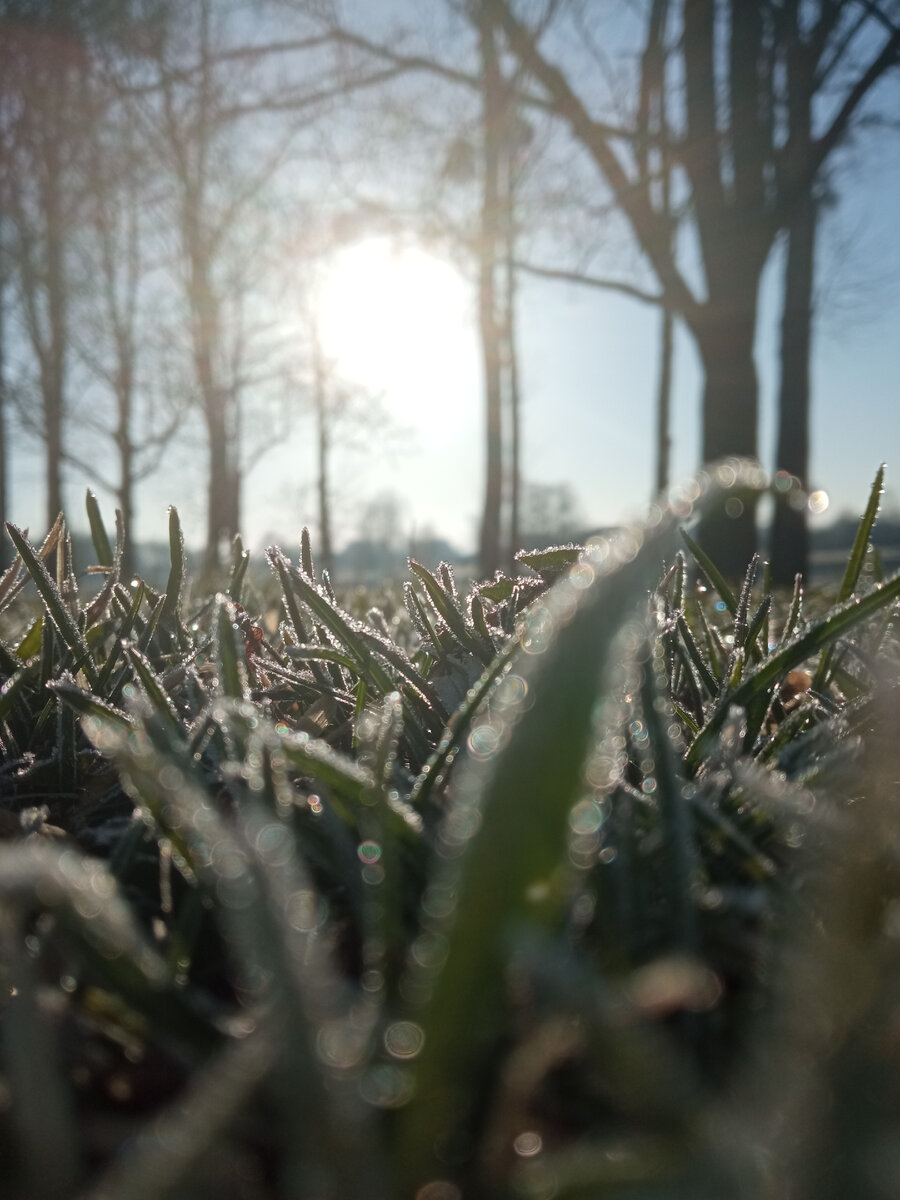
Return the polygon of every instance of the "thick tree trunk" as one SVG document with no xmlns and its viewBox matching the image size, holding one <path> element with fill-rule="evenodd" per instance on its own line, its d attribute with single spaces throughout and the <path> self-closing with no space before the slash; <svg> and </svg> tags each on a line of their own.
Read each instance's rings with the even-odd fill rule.
<svg viewBox="0 0 900 1200">
<path fill-rule="evenodd" d="M 784 304 L 781 327 L 781 369 L 776 456 L 776 469 L 785 471 L 798 479 L 804 491 L 808 489 L 810 390 L 810 359 L 812 332 L 816 206 L 811 196 L 805 196 L 796 209 L 789 227 L 789 241 L 785 275 Z M 793 506 L 785 494 L 779 492 L 772 526 L 770 551 L 773 583 L 790 584 L 798 572 L 806 575 L 808 569 L 809 541 L 806 505 Z"/>
<path fill-rule="evenodd" d="M 707 465 L 732 456 L 757 458 L 758 382 L 753 352 L 756 323 L 756 286 L 749 280 L 746 289 L 750 295 L 740 299 L 753 302 L 733 305 L 720 301 L 709 304 L 702 324 L 694 329 L 704 369 L 702 459 Z M 698 537 L 703 547 L 724 574 L 733 578 L 743 574 L 757 547 L 756 497 L 745 495 L 707 513 L 701 520 Z"/>
<path fill-rule="evenodd" d="M 788 57 L 788 103 L 793 151 L 792 157 L 798 180 L 789 212 L 788 245 L 785 267 L 780 356 L 781 370 L 775 467 L 797 478 L 805 492 L 808 488 L 810 389 L 810 361 L 812 334 L 815 240 L 817 219 L 816 184 L 809 172 L 812 142 L 812 103 L 814 64 L 797 27 L 790 42 Z M 790 585 L 797 573 L 808 574 L 809 540 L 806 504 L 795 507 L 789 502 L 798 496 L 777 492 L 770 547 L 773 582 Z"/>
<path fill-rule="evenodd" d="M 502 369 L 498 315 L 497 272 L 501 236 L 499 195 L 502 147 L 501 143 L 502 85 L 497 54 L 492 0 L 482 0 L 479 13 L 479 32 L 483 86 L 483 185 L 478 294 L 479 325 L 484 372 L 485 404 L 485 492 L 479 544 L 479 565 L 483 576 L 492 576 L 502 563 L 501 528 L 503 473 L 502 420 Z"/>
</svg>

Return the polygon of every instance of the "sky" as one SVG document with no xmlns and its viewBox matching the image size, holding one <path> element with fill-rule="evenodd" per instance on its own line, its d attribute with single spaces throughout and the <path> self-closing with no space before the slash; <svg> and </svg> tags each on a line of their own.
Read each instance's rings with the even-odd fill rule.
<svg viewBox="0 0 900 1200">
<path fill-rule="evenodd" d="M 406 537 L 440 533 L 466 552 L 475 547 L 483 487 L 483 404 L 474 289 L 453 264 L 415 246 L 396 253 L 384 239 L 369 237 L 334 256 L 321 281 L 321 319 L 326 351 L 343 377 L 360 385 L 354 409 L 337 436 L 334 510 L 338 546 L 363 532 L 368 501 L 389 493 L 399 502 Z M 838 174 L 840 202 L 823 221 L 817 268 L 817 312 L 812 367 L 812 487 L 824 489 L 831 503 L 817 522 L 862 509 L 877 465 L 887 461 L 886 508 L 900 508 L 900 131 L 867 130 L 845 154 Z M 651 500 L 654 463 L 655 402 L 659 316 L 654 309 L 624 297 L 525 277 L 520 281 L 519 348 L 523 403 L 523 477 L 529 482 L 570 485 L 586 526 L 606 526 L 639 516 Z M 309 416 L 298 411 L 279 431 L 245 481 L 244 540 L 255 549 L 275 540 L 291 548 L 304 524 L 315 525 L 314 427 Z M 189 545 L 203 541 L 205 484 L 201 441 L 189 428 L 156 477 L 140 485 L 138 539 L 163 540 L 169 503 L 178 506 Z M 689 334 L 677 329 L 672 417 L 672 480 L 684 477 L 698 467 L 701 373 Z M 763 279 L 757 352 L 761 386 L 760 458 L 772 466 L 781 255 L 776 248 Z M 16 439 L 9 509 L 15 523 L 39 529 L 43 518 L 43 484 L 37 447 Z M 72 523 L 83 526 L 84 474 L 70 470 L 66 492 Z M 892 81 L 881 93 L 880 106 L 898 115 L 900 86 Z M 111 518 L 113 502 L 99 493 Z"/>
</svg>

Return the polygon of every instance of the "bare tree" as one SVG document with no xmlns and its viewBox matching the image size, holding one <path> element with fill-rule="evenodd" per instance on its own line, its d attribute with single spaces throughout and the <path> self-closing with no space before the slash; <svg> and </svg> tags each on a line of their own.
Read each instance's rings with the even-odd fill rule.
<svg viewBox="0 0 900 1200">
<path fill-rule="evenodd" d="M 135 141 L 133 103 L 124 96 L 111 108 L 99 97 L 95 136 L 87 152 L 91 183 L 79 245 L 83 273 L 90 276 L 92 287 L 82 289 L 77 301 L 73 347 L 95 385 L 88 393 L 90 407 L 79 413 L 78 427 L 112 440 L 118 462 L 118 479 L 106 480 L 95 458 L 89 463 L 72 448 L 64 455 L 114 494 L 128 532 L 134 530 L 136 485 L 159 468 L 163 455 L 184 414 L 184 399 L 164 387 L 167 376 L 164 330 L 154 313 L 150 285 L 154 276 L 149 218 L 153 209 L 147 200 L 159 187 L 149 168 L 145 148 Z M 134 540 L 130 537 L 125 547 L 125 570 L 134 568 Z M 112 419 L 96 401 L 96 388 L 112 405 Z"/>
<path fill-rule="evenodd" d="M 788 221 L 829 155 L 841 143 L 864 96 L 897 58 L 900 30 L 872 30 L 869 53 L 850 83 L 829 107 L 830 120 L 811 140 L 802 164 L 795 160 L 796 130 L 785 128 L 781 89 L 786 20 L 798 13 L 799 1 L 777 7 L 761 2 L 685 0 L 682 5 L 666 4 L 664 18 L 679 26 L 670 56 L 679 58 L 684 94 L 682 129 L 659 144 L 678 162 L 690 191 L 690 209 L 702 261 L 705 290 L 697 295 L 678 260 L 659 193 L 658 175 L 635 150 L 634 130 L 628 137 L 593 116 L 580 86 L 540 46 L 540 38 L 517 16 L 508 0 L 497 0 L 497 12 L 510 48 L 542 88 L 545 99 L 592 158 L 661 286 L 660 301 L 683 319 L 695 339 L 706 374 L 702 404 L 702 458 L 710 462 L 731 454 L 757 455 L 758 384 L 753 354 L 760 278 L 776 234 Z M 750 498 L 738 520 L 717 512 L 704 520 L 703 537 L 715 559 L 730 573 L 740 572 L 756 546 L 755 504 Z M 843 21 L 856 19 L 852 3 L 823 2 L 805 11 L 804 37 L 815 62 L 842 52 Z M 818 92 L 822 75 L 811 75 Z"/>
</svg>

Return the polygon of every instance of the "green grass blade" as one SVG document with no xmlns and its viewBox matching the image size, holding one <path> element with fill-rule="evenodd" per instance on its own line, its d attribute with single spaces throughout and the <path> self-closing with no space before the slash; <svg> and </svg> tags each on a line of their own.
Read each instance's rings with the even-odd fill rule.
<svg viewBox="0 0 900 1200">
<path fill-rule="evenodd" d="M 423 585 L 429 600 L 437 613 L 461 645 L 479 658 L 485 666 L 489 664 L 493 656 L 493 650 L 489 651 L 476 636 L 455 604 L 452 597 L 429 571 L 413 559 L 408 559 L 408 568 Z"/>
<path fill-rule="evenodd" d="M 314 562 L 312 553 L 310 533 L 308 527 L 304 526 L 301 532 L 301 545 L 300 562 L 303 573 L 311 580 L 315 581 L 315 575 Z"/>
<path fill-rule="evenodd" d="M 114 632 L 114 639 L 107 658 L 100 669 L 98 676 L 97 693 L 101 696 L 105 695 L 107 687 L 111 679 L 113 670 L 120 657 L 123 645 L 129 640 L 136 621 L 144 593 L 144 583 L 138 583 L 129 605 L 122 616 L 118 626 Z"/>
<path fill-rule="evenodd" d="M 159 618 L 160 626 L 178 638 L 180 634 L 181 602 L 185 579 L 184 539 L 177 510 L 173 505 L 169 509 L 169 536 L 170 568 L 165 591 L 165 599 Z"/>
<path fill-rule="evenodd" d="M 681 535 L 707 584 L 717 592 L 725 604 L 732 617 L 736 616 L 738 609 L 738 601 L 724 577 L 704 550 L 682 528 Z"/>
<path fill-rule="evenodd" d="M 122 710 L 81 688 L 70 678 L 63 678 L 47 683 L 48 688 L 59 697 L 78 715 L 84 717 L 102 717 L 126 729 L 135 727 L 131 717 Z"/>
<path fill-rule="evenodd" d="M 410 803 L 419 808 L 426 804 L 435 786 L 439 786 L 445 780 L 446 772 L 468 734 L 472 721 L 496 683 L 502 675 L 520 647 L 517 640 L 511 639 L 468 692 L 467 697 L 451 717 L 438 744 L 415 781 L 410 796 Z"/>
<path fill-rule="evenodd" d="M 375 784 L 371 772 L 337 752 L 324 741 L 313 739 L 305 734 L 279 734 L 281 751 L 288 763 L 295 772 L 312 777 L 349 799 L 360 803 Z"/>
<path fill-rule="evenodd" d="M 112 567 L 114 562 L 113 553 L 100 511 L 96 496 L 91 490 L 87 488 L 86 495 L 86 506 L 92 540 L 98 564 L 107 567 Z"/>
<path fill-rule="evenodd" d="M 711 698 L 715 697 L 719 689 L 719 685 L 703 656 L 684 617 L 683 613 L 679 612 L 676 622 L 681 641 L 691 662 L 695 668 L 705 689 Z"/>
<path fill-rule="evenodd" d="M 688 750 L 687 763 L 694 772 L 705 759 L 731 705 L 744 707 L 771 687 L 790 670 L 799 666 L 811 656 L 900 597 L 900 575 L 896 575 L 864 597 L 847 602 L 820 621 L 810 626 L 798 637 L 772 654 L 762 665 L 747 673 L 736 687 L 728 692 Z"/>
<path fill-rule="evenodd" d="M 18 528 L 8 522 L 7 531 L 33 580 L 50 618 L 63 641 L 73 656 L 76 670 L 83 669 L 91 690 L 96 690 L 97 674 L 87 642 L 64 602 L 57 586 L 50 576 L 40 557 Z"/>
<path fill-rule="evenodd" d="M 0 912 L 0 948 L 3 952 L 4 968 L 0 977 L 0 1002 L 3 1060 L 17 1144 L 21 1193 L 31 1200 L 52 1200 L 73 1194 L 82 1169 L 75 1123 L 74 1101 L 56 1045 L 56 1037 L 38 1000 L 36 968 L 25 948 L 24 914 L 6 911 Z M 4 859 L 0 857 L 0 893 L 7 890 L 3 874 Z M 3 1169 L 11 1185 L 9 1165 Z"/>
<path fill-rule="evenodd" d="M 853 594 L 863 567 L 870 538 L 877 516 L 883 491 L 884 465 L 882 463 L 876 474 L 865 510 L 858 527 L 847 565 L 838 593 L 838 604 L 848 600 Z M 812 684 L 814 690 L 821 692 L 826 688 L 833 663 L 833 648 L 829 647 L 823 652 L 817 665 Z"/>
<path fill-rule="evenodd" d="M 250 556 L 249 551 L 244 550 L 240 536 L 236 535 L 234 539 L 233 552 L 233 562 L 232 571 L 227 592 L 228 597 L 233 601 L 239 603 L 241 599 L 243 586 L 246 576 Z"/>
<path fill-rule="evenodd" d="M 124 652 L 135 678 L 138 682 L 152 709 L 160 719 L 163 725 L 183 736 L 185 731 L 171 698 L 167 693 L 160 679 L 154 671 L 149 661 L 139 650 L 132 646 L 126 646 Z"/>
<path fill-rule="evenodd" d="M 883 491 L 883 484 L 885 467 L 882 463 L 877 472 L 871 489 L 866 508 L 859 524 L 837 598 L 840 603 L 850 598 L 856 587 L 863 567 L 870 538 L 877 516 Z"/>
<path fill-rule="evenodd" d="M 593 583 L 586 590 L 565 579 L 543 600 L 556 633 L 523 673 L 530 705 L 521 706 L 516 719 L 498 717 L 493 742 L 505 749 L 457 779 L 454 804 L 443 829 L 443 881 L 458 897 L 453 914 L 435 921 L 434 932 L 447 937 L 447 957 L 436 979 L 429 978 L 430 999 L 419 1017 L 425 1040 L 418 1062 L 416 1102 L 400 1112 L 397 1139 L 405 1188 L 410 1195 L 439 1169 L 433 1149 L 466 1113 L 484 1057 L 502 1025 L 505 947 L 511 932 L 524 922 L 541 926 L 558 918 L 565 889 L 558 871 L 565 859 L 569 811 L 581 792 L 583 763 L 594 736 L 594 710 L 601 677 L 615 666 L 618 629 L 641 603 L 655 581 L 660 559 L 671 549 L 672 523 L 667 520 L 650 533 L 636 555 L 626 536 L 608 552 L 610 566 L 597 565 Z"/>
<path fill-rule="evenodd" d="M 315 618 L 353 658 L 377 690 L 384 696 L 394 690 L 392 680 L 373 657 L 366 644 L 355 628 L 351 618 L 341 612 L 337 606 L 317 589 L 315 585 L 300 572 L 289 567 L 288 582 L 298 599 L 308 608 Z"/>
<path fill-rule="evenodd" d="M 244 640 L 236 622 L 236 613 L 234 602 L 223 596 L 219 598 L 218 610 L 216 620 L 216 640 L 217 672 L 221 694 L 239 700 L 249 696 L 249 684 L 246 661 L 244 653 Z"/>
</svg>

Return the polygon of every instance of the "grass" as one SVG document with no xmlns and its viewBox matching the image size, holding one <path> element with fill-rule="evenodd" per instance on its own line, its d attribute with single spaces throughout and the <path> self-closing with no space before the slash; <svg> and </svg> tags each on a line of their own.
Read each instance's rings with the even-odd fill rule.
<svg viewBox="0 0 900 1200">
<path fill-rule="evenodd" d="M 119 521 L 113 546 L 92 496 L 87 508 L 102 588 L 82 601 L 64 521 L 39 549 L 10 526 L 18 560 L 0 583 L 0 937 L 2 941 L 0 1149 L 8 1196 L 38 1200 L 62 1197 L 358 1197 L 457 1200 L 461 1197 L 887 1197 L 899 1189 L 896 1022 L 900 886 L 896 849 L 897 578 L 875 581 L 868 547 L 882 482 L 879 473 L 835 602 L 771 595 L 758 561 L 734 590 L 684 531 L 685 502 L 599 545 L 522 553 L 517 577 L 498 576 L 461 596 L 451 571 L 411 564 L 403 613 L 347 612 L 316 567 L 306 532 L 297 559 L 274 547 L 267 558 L 280 594 L 276 632 L 268 632 L 240 543 L 217 596 L 193 598 L 177 514 L 170 513 L 171 572 L 165 593 L 119 576 L 126 533 Z M 706 475 L 685 492 L 696 510 L 763 482 L 746 466 L 728 488 Z"/>
</svg>

